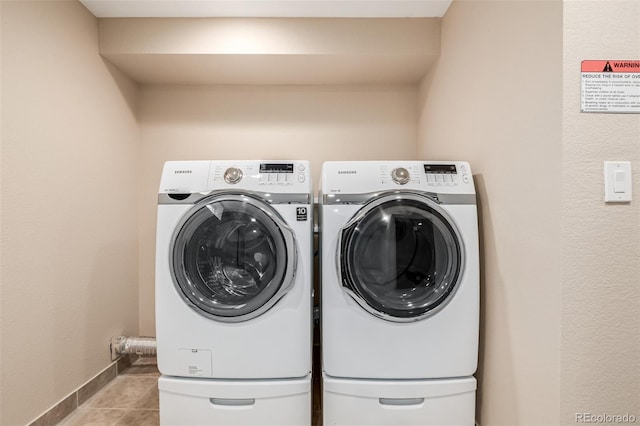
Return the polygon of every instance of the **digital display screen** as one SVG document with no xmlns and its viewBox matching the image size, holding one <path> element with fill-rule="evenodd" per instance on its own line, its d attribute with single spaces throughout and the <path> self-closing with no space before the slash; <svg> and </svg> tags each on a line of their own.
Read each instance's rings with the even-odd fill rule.
<svg viewBox="0 0 640 426">
<path fill-rule="evenodd" d="M 294 165 L 291 163 L 260 163 L 260 173 L 294 173 Z"/>
<path fill-rule="evenodd" d="M 425 164 L 424 167 L 425 173 L 430 174 L 436 173 L 453 174 L 457 174 L 456 165 L 438 164 Z"/>
</svg>

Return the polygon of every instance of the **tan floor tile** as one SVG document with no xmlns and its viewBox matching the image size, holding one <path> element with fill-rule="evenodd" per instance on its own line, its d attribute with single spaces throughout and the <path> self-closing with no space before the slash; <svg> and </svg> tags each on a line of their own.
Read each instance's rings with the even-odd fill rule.
<svg viewBox="0 0 640 426">
<path fill-rule="evenodd" d="M 114 426 L 125 414 L 127 410 L 114 409 L 80 409 L 58 426 Z"/>
<path fill-rule="evenodd" d="M 121 374 L 126 375 L 142 375 L 154 377 L 159 377 L 160 373 L 157 367 L 157 363 L 156 358 L 145 357 L 141 357 L 133 362 L 130 367 L 124 370 Z"/>
<path fill-rule="evenodd" d="M 125 409 L 134 407 L 142 399 L 147 396 L 148 391 L 157 387 L 157 379 L 148 377 L 140 377 L 121 375 L 114 380 L 93 398 L 87 402 L 91 408 L 114 408 Z"/>
<path fill-rule="evenodd" d="M 137 409 L 152 409 L 159 410 L 159 391 L 157 387 L 158 386 L 154 386 L 138 399 L 135 404 L 133 404 L 132 408 Z"/>
<path fill-rule="evenodd" d="M 120 420 L 117 424 L 119 426 L 157 426 L 160 424 L 159 419 L 159 410 L 128 410 L 124 416 Z"/>
<path fill-rule="evenodd" d="M 147 364 L 145 365 L 134 365 L 125 370 L 122 375 L 146 376 L 160 378 L 160 373 L 155 364 Z"/>
</svg>

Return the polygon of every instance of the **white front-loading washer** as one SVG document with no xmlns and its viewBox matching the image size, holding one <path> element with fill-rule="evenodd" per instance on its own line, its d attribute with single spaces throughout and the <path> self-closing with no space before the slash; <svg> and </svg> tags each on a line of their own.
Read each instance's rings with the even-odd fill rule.
<svg viewBox="0 0 640 426">
<path fill-rule="evenodd" d="M 156 336 L 159 371 L 166 376 L 223 379 L 277 379 L 306 377 L 310 374 L 312 341 L 313 197 L 309 163 L 305 161 L 179 161 L 165 163 L 159 193 L 156 253 Z"/>
<path fill-rule="evenodd" d="M 329 376 L 339 378 L 385 379 L 433 379 L 471 376 L 477 368 L 479 320 L 479 264 L 477 211 L 474 185 L 469 164 L 465 162 L 387 161 L 324 162 L 321 181 L 322 343 L 323 372 Z"/>
</svg>

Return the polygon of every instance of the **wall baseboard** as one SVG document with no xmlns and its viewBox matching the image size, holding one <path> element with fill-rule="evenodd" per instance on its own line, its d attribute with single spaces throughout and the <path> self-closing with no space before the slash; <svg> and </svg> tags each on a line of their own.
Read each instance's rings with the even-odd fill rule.
<svg viewBox="0 0 640 426">
<path fill-rule="evenodd" d="M 76 410 L 81 405 L 103 388 L 125 370 L 131 366 L 131 359 L 127 356 L 122 356 L 113 362 L 103 370 L 84 384 L 47 410 L 40 416 L 29 424 L 29 426 L 49 426 L 57 424 Z"/>
</svg>

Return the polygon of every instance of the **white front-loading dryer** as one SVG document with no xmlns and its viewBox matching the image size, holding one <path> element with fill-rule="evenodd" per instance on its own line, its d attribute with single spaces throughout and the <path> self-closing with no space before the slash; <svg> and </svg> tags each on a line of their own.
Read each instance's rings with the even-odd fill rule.
<svg viewBox="0 0 640 426">
<path fill-rule="evenodd" d="M 465 162 L 387 161 L 352 161 L 348 162 L 328 162 L 323 165 L 320 200 L 321 204 L 322 358 L 324 375 L 333 378 L 408 380 L 450 378 L 471 376 L 477 368 L 479 316 L 479 266 L 477 210 L 474 186 L 469 164 Z"/>
<path fill-rule="evenodd" d="M 159 371 L 166 376 L 223 379 L 274 379 L 307 377 L 311 369 L 313 231 L 312 208 L 313 197 L 308 161 L 179 161 L 166 163 L 163 170 L 159 195 L 156 254 L 156 334 Z"/>
</svg>

